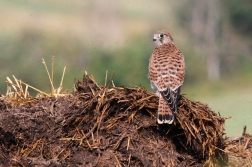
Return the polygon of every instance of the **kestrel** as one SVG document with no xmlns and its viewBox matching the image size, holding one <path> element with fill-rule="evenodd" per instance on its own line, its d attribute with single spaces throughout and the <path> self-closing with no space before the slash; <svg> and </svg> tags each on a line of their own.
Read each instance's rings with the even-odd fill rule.
<svg viewBox="0 0 252 167">
<path fill-rule="evenodd" d="M 162 31 L 157 31 L 154 35 L 153 41 L 158 46 L 154 50 L 150 58 L 149 63 L 149 76 L 151 83 L 152 89 L 157 89 L 159 96 L 159 103 L 157 115 L 157 120 L 158 124 L 168 123 L 169 124 L 173 123 L 174 119 L 174 115 L 177 111 L 177 105 L 180 93 L 180 89 L 182 85 L 184 80 L 185 70 L 185 65 L 183 53 L 180 51 L 174 43 L 170 33 L 164 30 L 160 30 Z"/>
</svg>

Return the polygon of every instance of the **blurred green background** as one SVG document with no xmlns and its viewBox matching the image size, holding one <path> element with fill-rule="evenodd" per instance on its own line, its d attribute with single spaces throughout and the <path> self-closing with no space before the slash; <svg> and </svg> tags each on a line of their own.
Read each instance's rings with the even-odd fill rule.
<svg viewBox="0 0 252 167">
<path fill-rule="evenodd" d="M 55 55 L 55 87 L 58 87 L 64 66 L 67 66 L 63 87 L 67 91 L 73 91 L 74 78 L 81 79 L 85 71 L 93 75 L 99 84 L 104 84 L 106 69 L 110 75 L 115 71 L 114 81 L 116 86 L 143 86 L 150 90 L 148 75 L 148 60 L 155 46 L 152 42 L 153 33 L 163 28 L 171 32 L 175 42 L 185 55 L 186 63 L 186 76 L 182 92 L 190 99 L 206 103 L 215 111 L 220 113 L 224 117 L 233 117 L 226 121 L 226 131 L 228 136 L 241 135 L 243 126 L 247 124 L 247 132 L 252 133 L 252 8 L 252 3 L 248 0 L 241 1 L 237 0 L 225 0 L 221 2 L 217 0 L 208 1 L 194 0 L 162 0 L 158 1 L 146 0 L 132 1 L 134 0 L 123 1 L 101 0 L 86 1 L 78 0 L 73 1 L 61 0 L 46 0 L 42 1 L 32 0 L 1 0 L 0 5 L 0 81 L 0 90 L 1 94 L 6 94 L 6 76 L 15 76 L 25 82 L 44 91 L 49 93 L 49 81 L 42 62 L 42 57 L 51 68 L 51 58 Z"/>
</svg>

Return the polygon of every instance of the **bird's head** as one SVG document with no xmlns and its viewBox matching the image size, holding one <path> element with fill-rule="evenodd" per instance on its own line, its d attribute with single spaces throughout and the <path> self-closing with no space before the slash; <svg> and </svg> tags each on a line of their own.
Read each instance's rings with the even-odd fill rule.
<svg viewBox="0 0 252 167">
<path fill-rule="evenodd" d="M 154 43 L 158 46 L 172 42 L 173 42 L 173 39 L 168 31 L 164 30 L 159 30 L 161 31 L 157 31 L 154 35 L 153 39 Z"/>
</svg>

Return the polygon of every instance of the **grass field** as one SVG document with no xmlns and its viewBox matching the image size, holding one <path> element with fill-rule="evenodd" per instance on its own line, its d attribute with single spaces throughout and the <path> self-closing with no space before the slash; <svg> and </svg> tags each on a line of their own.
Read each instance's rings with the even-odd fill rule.
<svg viewBox="0 0 252 167">
<path fill-rule="evenodd" d="M 220 113 L 222 117 L 227 117 L 231 116 L 231 118 L 226 120 L 225 126 L 226 132 L 228 136 L 239 136 L 242 134 L 243 128 L 246 124 L 247 128 L 247 132 L 251 134 L 252 134 L 252 119 L 251 121 L 252 113 L 252 89 L 246 89 L 238 91 L 236 90 L 232 92 L 228 92 L 215 97 L 211 97 L 201 98 L 201 102 L 205 102 L 206 103 L 215 111 Z"/>
<path fill-rule="evenodd" d="M 247 132 L 252 134 L 252 88 L 250 85 L 251 81 L 243 81 L 246 77 L 244 76 L 240 78 L 232 77 L 237 79 L 236 80 L 230 79 L 224 80 L 217 83 L 213 83 L 203 82 L 199 84 L 192 86 L 186 87 L 181 92 L 186 94 L 185 96 L 192 100 L 199 101 L 205 103 L 214 111 L 221 114 L 221 116 L 226 118 L 231 117 L 231 118 L 226 120 L 225 127 L 226 132 L 227 136 L 239 136 L 242 134 L 244 126 L 247 126 Z"/>
</svg>

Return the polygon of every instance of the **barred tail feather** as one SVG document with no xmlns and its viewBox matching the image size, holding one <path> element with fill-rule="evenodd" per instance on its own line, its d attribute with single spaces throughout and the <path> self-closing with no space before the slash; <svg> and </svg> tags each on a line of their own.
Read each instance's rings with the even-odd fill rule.
<svg viewBox="0 0 252 167">
<path fill-rule="evenodd" d="M 157 115 L 157 120 L 158 124 L 164 124 L 162 123 L 168 124 L 172 124 L 174 120 L 174 116 L 170 108 L 167 104 L 165 100 L 164 100 L 162 96 L 159 99 L 159 105 Z"/>
<path fill-rule="evenodd" d="M 180 91 L 180 87 L 179 87 L 174 91 L 171 90 L 169 86 L 168 86 L 166 90 L 164 91 L 162 91 L 160 92 L 162 96 L 165 100 L 173 113 L 177 113 L 177 104 L 179 99 Z"/>
</svg>

